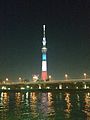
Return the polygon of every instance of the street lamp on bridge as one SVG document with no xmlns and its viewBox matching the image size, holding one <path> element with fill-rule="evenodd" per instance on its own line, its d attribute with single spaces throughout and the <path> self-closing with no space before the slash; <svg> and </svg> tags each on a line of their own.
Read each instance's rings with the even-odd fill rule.
<svg viewBox="0 0 90 120">
<path fill-rule="evenodd" d="M 88 78 L 87 77 L 87 74 L 86 73 L 82 74 L 84 75 L 84 79 Z"/>
<path fill-rule="evenodd" d="M 18 82 L 22 82 L 22 78 L 20 76 L 18 80 L 20 81 Z"/>
<path fill-rule="evenodd" d="M 66 73 L 65 75 L 65 80 L 67 80 L 68 79 L 68 75 Z"/>
<path fill-rule="evenodd" d="M 8 80 L 10 79 L 6 78 L 6 82 L 8 82 Z"/>
</svg>

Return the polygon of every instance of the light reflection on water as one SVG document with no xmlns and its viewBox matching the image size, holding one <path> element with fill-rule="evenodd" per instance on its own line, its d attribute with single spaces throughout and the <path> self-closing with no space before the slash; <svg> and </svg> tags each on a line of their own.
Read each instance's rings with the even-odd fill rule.
<svg viewBox="0 0 90 120">
<path fill-rule="evenodd" d="M 71 92 L 66 92 L 62 91 L 64 92 L 1 92 L 0 95 L 0 120 L 90 120 L 90 92 L 75 92 L 77 91 Z"/>
<path fill-rule="evenodd" d="M 86 93 L 85 96 L 85 109 L 84 110 L 87 116 L 87 120 L 90 120 L 90 93 Z"/>
<path fill-rule="evenodd" d="M 65 114 L 65 118 L 70 118 L 71 106 L 72 106 L 71 103 L 70 98 L 70 94 L 69 93 L 65 93 L 65 97 L 66 105 Z"/>
</svg>

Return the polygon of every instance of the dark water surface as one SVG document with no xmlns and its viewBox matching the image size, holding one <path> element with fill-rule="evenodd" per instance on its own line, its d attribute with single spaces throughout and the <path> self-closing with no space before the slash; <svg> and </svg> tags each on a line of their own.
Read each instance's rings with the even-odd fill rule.
<svg viewBox="0 0 90 120">
<path fill-rule="evenodd" d="M 68 92 L 64 91 L 62 92 L 58 91 L 44 92 L 24 92 L 18 92 L 12 91 L 14 92 L 0 92 L 0 120 L 90 120 L 90 92 L 80 91 L 76 91 Z"/>
</svg>

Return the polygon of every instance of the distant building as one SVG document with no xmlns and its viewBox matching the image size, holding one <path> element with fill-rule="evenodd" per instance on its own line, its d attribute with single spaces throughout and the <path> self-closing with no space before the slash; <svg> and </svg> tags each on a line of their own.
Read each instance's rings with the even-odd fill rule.
<svg viewBox="0 0 90 120">
<path fill-rule="evenodd" d="M 39 75 L 33 75 L 33 82 L 35 82 L 39 80 Z"/>
</svg>

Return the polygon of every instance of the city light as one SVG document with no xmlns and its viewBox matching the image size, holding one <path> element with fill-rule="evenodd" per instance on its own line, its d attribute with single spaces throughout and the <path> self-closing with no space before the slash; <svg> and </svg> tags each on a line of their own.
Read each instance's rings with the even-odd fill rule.
<svg viewBox="0 0 90 120">
<path fill-rule="evenodd" d="M 62 85 L 60 83 L 59 88 L 60 89 L 62 89 Z"/>
<path fill-rule="evenodd" d="M 51 75 L 49 75 L 49 79 L 51 79 Z"/>
<path fill-rule="evenodd" d="M 86 79 L 87 75 L 88 74 L 84 73 L 84 79 Z"/>
<path fill-rule="evenodd" d="M 68 79 L 68 75 L 66 73 L 65 75 L 65 79 L 67 80 Z"/>
<path fill-rule="evenodd" d="M 10 79 L 6 78 L 6 82 L 7 81 Z"/>
<path fill-rule="evenodd" d="M 24 90 L 26 88 L 22 87 L 21 86 L 21 90 Z"/>
<path fill-rule="evenodd" d="M 19 81 L 23 80 L 21 79 L 23 78 L 19 77 Z"/>
</svg>

